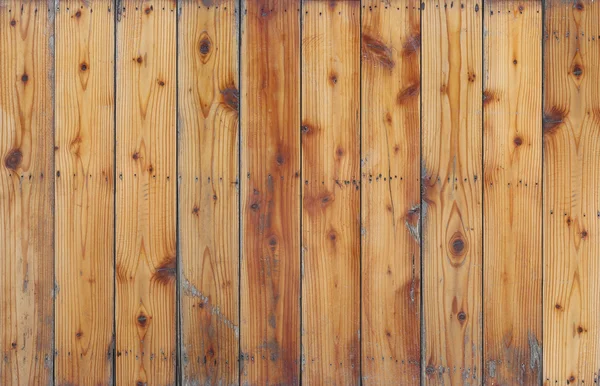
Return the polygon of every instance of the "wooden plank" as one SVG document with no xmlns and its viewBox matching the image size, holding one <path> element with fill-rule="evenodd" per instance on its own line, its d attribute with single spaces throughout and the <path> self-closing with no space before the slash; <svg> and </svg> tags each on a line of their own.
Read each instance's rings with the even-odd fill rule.
<svg viewBox="0 0 600 386">
<path fill-rule="evenodd" d="M 163 385 L 175 383 L 176 340 L 176 92 L 176 3 L 166 0 L 145 1 L 125 0 L 119 6 L 117 20 L 117 85 L 116 130 L 117 134 L 116 235 L 117 256 L 116 261 L 116 380 L 117 384 L 150 384 Z"/>
<path fill-rule="evenodd" d="M 182 368 L 183 384 L 214 384 L 231 385 L 239 383 L 239 290 L 238 277 L 239 273 L 238 112 L 238 12 L 237 1 L 225 0 L 206 6 L 200 1 L 182 1 L 179 25 L 179 77 L 178 82 L 180 128 L 179 149 L 179 206 L 181 269 L 182 275 L 180 286 L 182 326 Z"/>
<path fill-rule="evenodd" d="M 53 239 L 54 175 L 53 148 L 53 80 L 54 2 L 2 0 L 0 4 L 0 188 L 0 282 L 0 345 L 2 352 L 0 367 L 0 385 L 51 384 L 53 371 L 53 296 L 54 256 Z"/>
<path fill-rule="evenodd" d="M 303 3 L 302 54 L 302 175 L 303 180 L 302 231 L 303 265 L 302 303 L 303 337 L 303 381 L 307 384 L 358 384 L 360 371 L 360 126 L 360 1 L 329 1 L 315 0 Z"/>
<path fill-rule="evenodd" d="M 597 280 L 599 275 L 600 233 L 600 118 L 598 85 L 600 81 L 600 6 L 598 2 L 581 0 L 570 2 L 548 0 L 544 24 L 544 116 L 543 120 L 544 184 L 544 233 L 543 237 L 544 259 L 544 328 L 544 380 L 547 385 L 562 384 L 595 384 L 600 382 L 600 315 L 597 310 L 600 303 L 600 285 Z"/>
<path fill-rule="evenodd" d="M 484 343 L 485 385 L 539 385 L 541 378 L 541 350 L 542 326 L 541 313 L 542 265 L 541 236 L 542 232 L 541 203 L 542 194 L 541 140 L 542 32 L 542 1 L 523 2 L 518 0 L 489 1 L 485 2 L 484 27 L 484 214 Z"/>
<path fill-rule="evenodd" d="M 242 11 L 241 89 L 242 203 L 241 335 L 242 384 L 298 384 L 300 363 L 300 109 L 300 31 L 299 0 L 266 0 L 261 2 L 244 0 Z"/>
<path fill-rule="evenodd" d="M 56 188 L 55 240 L 56 250 L 56 282 L 58 290 L 56 296 L 56 337 L 55 382 L 59 384 L 111 384 L 113 371 L 114 265 L 114 60 L 114 16 L 112 0 L 97 0 L 92 3 L 78 0 L 62 0 L 56 7 L 56 114 L 55 161 L 57 173 Z"/>
<path fill-rule="evenodd" d="M 478 0 L 450 3 L 439 1 L 422 3 L 422 73 L 427 75 L 422 77 L 422 122 L 423 258 L 424 334 L 425 354 L 423 368 L 426 384 L 482 383 L 482 296 L 482 188 L 481 183 L 482 167 L 482 4 Z"/>
<path fill-rule="evenodd" d="M 417 3 L 399 0 L 386 3 L 379 0 L 367 0 L 363 2 L 362 23 L 362 139 L 362 252 L 362 380 L 364 385 L 418 384 L 420 380 L 420 119 L 420 11 Z"/>
</svg>

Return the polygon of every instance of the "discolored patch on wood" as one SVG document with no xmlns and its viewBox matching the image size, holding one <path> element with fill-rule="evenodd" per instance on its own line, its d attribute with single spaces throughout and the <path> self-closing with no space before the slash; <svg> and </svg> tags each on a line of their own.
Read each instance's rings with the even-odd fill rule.
<svg viewBox="0 0 600 386">
<path fill-rule="evenodd" d="M 4 163 L 6 167 L 7 168 L 14 171 L 18 168 L 22 161 L 23 156 L 21 150 L 17 148 L 18 149 L 12 149 L 7 155 L 4 160 Z"/>
<path fill-rule="evenodd" d="M 499 96 L 495 91 L 491 90 L 484 90 L 483 95 L 483 106 L 486 106 L 491 104 L 491 103 L 500 101 L 500 97 Z"/>
<path fill-rule="evenodd" d="M 408 57 L 414 55 L 415 55 L 420 51 L 421 43 L 421 38 L 420 34 L 414 34 L 410 36 L 409 36 L 403 45 L 402 56 L 404 57 Z"/>
<path fill-rule="evenodd" d="M 176 268 L 177 266 L 175 257 L 169 257 L 164 259 L 156 270 L 152 277 L 152 280 L 164 285 L 168 285 L 176 281 Z"/>
<path fill-rule="evenodd" d="M 393 60 L 392 51 L 390 47 L 389 47 L 380 40 L 374 37 L 364 34 L 363 33 L 362 40 L 363 57 L 367 60 L 375 64 L 378 64 L 386 68 L 391 69 L 395 67 L 395 61 Z"/>
<path fill-rule="evenodd" d="M 221 91 L 221 94 L 223 98 L 223 101 L 228 107 L 237 112 L 239 111 L 239 91 L 237 88 L 233 87 L 229 87 Z"/>
<path fill-rule="evenodd" d="M 420 92 L 420 83 L 416 82 L 416 83 L 411 84 L 406 87 L 399 92 L 397 96 L 397 102 L 400 106 L 404 105 L 414 98 L 418 97 Z"/>
<path fill-rule="evenodd" d="M 566 116 L 566 110 L 556 107 L 552 107 L 544 113 L 543 118 L 543 135 L 549 135 L 555 133 L 559 129 L 560 125 L 564 123 L 564 120 Z"/>
</svg>

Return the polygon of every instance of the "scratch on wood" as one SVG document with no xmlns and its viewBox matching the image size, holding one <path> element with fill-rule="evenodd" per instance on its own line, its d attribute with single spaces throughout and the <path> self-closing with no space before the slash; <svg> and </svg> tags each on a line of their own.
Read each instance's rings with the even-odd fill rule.
<svg viewBox="0 0 600 386">
<path fill-rule="evenodd" d="M 209 306 L 211 314 L 216 316 L 219 321 L 229 328 L 233 330 L 236 337 L 240 336 L 239 335 L 239 326 L 236 325 L 225 316 L 221 311 L 219 307 L 211 304 L 209 298 L 198 289 L 194 285 L 190 283 L 188 279 L 182 276 L 182 286 L 184 295 L 200 299 L 203 304 Z"/>
<path fill-rule="evenodd" d="M 415 241 L 420 242 L 420 234 L 421 230 L 420 223 L 421 223 L 420 218 L 420 205 L 416 205 L 411 207 L 405 220 L 405 224 L 409 232 Z"/>
</svg>

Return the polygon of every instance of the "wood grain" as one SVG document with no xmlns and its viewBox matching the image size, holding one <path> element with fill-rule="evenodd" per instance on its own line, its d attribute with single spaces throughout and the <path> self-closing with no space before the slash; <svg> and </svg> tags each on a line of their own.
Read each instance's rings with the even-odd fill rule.
<svg viewBox="0 0 600 386">
<path fill-rule="evenodd" d="M 114 123 L 114 9 L 112 2 L 107 0 L 97 0 L 92 3 L 75 0 L 66 0 L 59 3 L 56 10 L 56 114 L 55 161 L 57 173 L 56 186 L 55 242 L 56 248 L 56 280 L 57 288 L 55 309 L 56 333 L 55 381 L 58 384 L 111 384 L 113 372 L 114 264 Z"/>
<path fill-rule="evenodd" d="M 176 3 L 167 0 L 145 1 L 124 0 L 120 5 L 117 16 L 117 82 L 116 131 L 117 145 L 116 222 L 116 273 L 116 380 L 117 384 L 141 384 L 164 385 L 175 383 L 176 333 L 176 150 Z"/>
<path fill-rule="evenodd" d="M 303 382 L 307 384 L 358 384 L 360 374 L 360 120 L 360 1 L 340 1 L 332 2 L 316 0 L 303 3 L 302 54 L 302 165 L 303 190 L 302 221 L 303 280 L 302 284 Z"/>
<path fill-rule="evenodd" d="M 447 4 L 442 1 L 427 2 L 422 12 L 422 131 L 423 250 L 424 342 L 425 347 L 423 368 L 426 384 L 480 384 L 482 380 L 481 364 L 482 360 L 482 188 L 481 184 L 482 170 L 482 5 L 478 0 L 469 0 L 462 3 Z"/>
<path fill-rule="evenodd" d="M 563 384 L 595 384 L 600 381 L 600 315 L 597 310 L 600 303 L 600 285 L 597 279 L 600 273 L 598 257 L 600 253 L 600 189 L 600 117 L 598 84 L 600 80 L 600 3 L 592 1 L 561 2 L 553 0 L 546 2 L 544 49 L 544 107 L 543 128 L 544 176 L 543 208 L 544 226 L 543 245 L 544 251 L 544 381 L 546 385 Z"/>
<path fill-rule="evenodd" d="M 542 179 L 541 137 L 542 33 L 542 1 L 501 0 L 485 2 L 484 33 L 484 211 L 484 343 L 485 383 L 491 385 L 537 385 L 541 379 L 541 356 L 542 321 L 541 317 L 542 267 L 541 239 L 542 229 L 541 207 Z"/>
<path fill-rule="evenodd" d="M 0 5 L 0 222 L 0 345 L 2 352 L 0 367 L 0 385 L 51 384 L 53 371 L 53 284 L 54 268 L 53 219 L 54 197 L 53 126 L 53 78 L 54 8 L 52 2 L 2 0 Z"/>
<path fill-rule="evenodd" d="M 363 1 L 362 22 L 362 92 L 361 97 L 362 137 L 361 171 L 362 187 L 362 337 L 362 384 L 369 385 L 419 384 L 420 378 L 420 160 L 420 14 L 418 4 L 402 0 L 397 0 L 386 3 L 379 0 Z"/>
<path fill-rule="evenodd" d="M 242 362 L 241 383 L 251 385 L 298 384 L 300 363 L 300 149 L 300 30 L 299 0 L 242 1 L 241 97 L 242 195 L 242 260 L 241 283 L 241 357 Z"/>
<path fill-rule="evenodd" d="M 239 378 L 239 291 L 239 244 L 238 105 L 238 10 L 236 0 L 226 0 L 205 7 L 200 1 L 182 1 L 179 22 L 178 86 L 179 104 L 179 205 L 181 269 L 180 295 L 181 299 L 182 333 L 181 339 L 183 384 L 208 384 L 237 385 Z"/>
</svg>

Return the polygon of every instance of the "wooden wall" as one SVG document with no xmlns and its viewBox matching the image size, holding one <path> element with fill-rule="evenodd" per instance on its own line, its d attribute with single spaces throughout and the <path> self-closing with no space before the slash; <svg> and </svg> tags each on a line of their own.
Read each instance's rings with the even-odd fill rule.
<svg viewBox="0 0 600 386">
<path fill-rule="evenodd" d="M 600 382 L 600 107 L 600 2 L 590 0 L 27 0 L 0 0 L 0 385 L 298 385 L 592 385 Z"/>
</svg>

